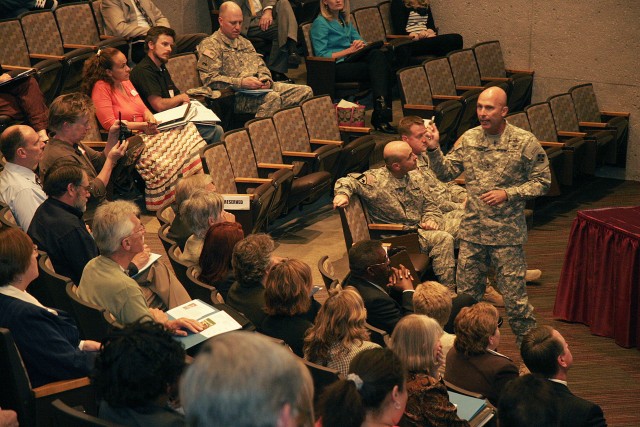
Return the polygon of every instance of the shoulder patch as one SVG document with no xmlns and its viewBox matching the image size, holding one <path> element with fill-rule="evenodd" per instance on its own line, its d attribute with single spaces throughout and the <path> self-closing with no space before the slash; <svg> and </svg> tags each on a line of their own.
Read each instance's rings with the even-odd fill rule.
<svg viewBox="0 0 640 427">
<path fill-rule="evenodd" d="M 210 49 L 206 49 L 201 53 L 204 55 L 210 58 L 214 58 L 214 54 Z"/>
<path fill-rule="evenodd" d="M 351 173 L 347 175 L 352 178 L 357 180 L 363 184 L 368 185 L 366 184 L 371 184 L 372 177 L 369 177 L 363 173 Z"/>
<path fill-rule="evenodd" d="M 543 163 L 545 160 L 546 155 L 543 153 L 539 153 L 537 156 L 537 160 L 539 163 Z"/>
</svg>

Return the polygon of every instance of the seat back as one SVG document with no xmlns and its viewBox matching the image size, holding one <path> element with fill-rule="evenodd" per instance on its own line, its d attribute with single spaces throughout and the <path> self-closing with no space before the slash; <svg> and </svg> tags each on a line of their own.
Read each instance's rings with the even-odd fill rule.
<svg viewBox="0 0 640 427">
<path fill-rule="evenodd" d="M 364 240 L 370 240 L 370 235 L 368 227 L 368 223 L 365 212 L 359 197 L 355 194 L 351 196 L 349 203 L 346 207 L 339 209 L 343 232 L 346 246 L 348 251 L 354 243 Z"/>
<path fill-rule="evenodd" d="M 334 269 L 332 264 L 329 260 L 329 255 L 324 255 L 318 260 L 317 267 L 322 277 L 326 289 L 329 289 L 332 283 L 337 280 Z"/>
<path fill-rule="evenodd" d="M 0 21 L 0 39 L 3 41 L 0 44 L 0 56 L 3 65 L 10 65 L 22 67 L 30 67 L 31 63 L 29 55 L 29 52 L 23 31 L 19 19 L 12 19 Z"/>
<path fill-rule="evenodd" d="M 593 86 L 590 82 L 585 84 L 577 85 L 570 88 L 569 92 L 572 98 L 579 121 L 588 122 L 600 122 L 601 118 L 600 109 L 598 105 L 597 100 Z"/>
<path fill-rule="evenodd" d="M 300 104 L 305 118 L 305 122 L 311 139 L 320 139 L 340 141 L 341 139 L 340 131 L 334 106 L 330 96 L 326 95 L 311 97 Z"/>
<path fill-rule="evenodd" d="M 391 1 L 384 1 L 380 3 L 379 2 L 378 7 L 382 20 L 386 34 L 396 34 L 392 25 L 390 16 L 391 14 Z"/>
<path fill-rule="evenodd" d="M 35 399 L 31 389 L 30 382 L 20 355 L 13 339 L 10 331 L 4 328 L 0 328 L 0 366 L 3 366 L 0 370 L 0 404 L 3 409 L 11 409 L 17 412 L 19 424 L 22 426 L 36 426 L 35 407 Z"/>
<path fill-rule="evenodd" d="M 259 177 L 254 151 L 252 145 L 252 141 L 246 128 L 243 128 L 226 132 L 222 137 L 234 172 L 234 176 L 238 177 L 255 178 Z"/>
<path fill-rule="evenodd" d="M 102 0 L 92 0 L 91 3 L 92 11 L 94 15 L 95 20 L 98 27 L 99 33 L 101 35 L 105 34 L 105 28 L 104 19 L 102 14 L 101 9 Z"/>
<path fill-rule="evenodd" d="M 74 312 L 72 306 L 71 301 L 67 295 L 66 290 L 67 284 L 71 283 L 71 279 L 56 273 L 51 263 L 49 256 L 43 251 L 38 261 L 39 276 L 29 285 L 27 291 L 45 306 L 56 309 L 63 310 L 73 316 Z"/>
<path fill-rule="evenodd" d="M 51 404 L 53 407 L 53 417 L 57 425 L 68 427 L 122 427 L 122 425 L 109 422 L 83 412 L 69 406 L 59 399 L 55 399 Z"/>
<path fill-rule="evenodd" d="M 313 381 L 314 389 L 314 402 L 316 403 L 324 390 L 333 383 L 342 379 L 343 377 L 338 370 L 333 369 L 310 362 L 304 359 L 301 359 L 310 372 Z"/>
<path fill-rule="evenodd" d="M 45 60 L 37 63 L 34 67 L 36 70 L 36 80 L 38 81 L 38 85 L 44 96 L 46 105 L 48 105 L 55 99 L 62 75 L 62 65 L 59 61 L 51 60 Z"/>
<path fill-rule="evenodd" d="M 171 226 L 171 224 L 170 223 L 166 223 L 162 225 L 161 226 L 158 231 L 158 237 L 164 248 L 167 253 L 168 253 L 171 246 L 176 244 L 176 242 L 168 237 L 168 233 Z"/>
<path fill-rule="evenodd" d="M 66 43 L 88 45 L 97 45 L 101 43 L 98 26 L 92 9 L 90 3 L 86 2 L 77 3 L 63 4 L 57 7 L 54 13 L 63 42 Z"/>
<path fill-rule="evenodd" d="M 387 343 L 389 336 L 387 332 L 382 329 L 377 328 L 367 323 L 365 325 L 370 335 L 370 341 L 375 343 L 383 347 L 387 347 Z"/>
<path fill-rule="evenodd" d="M 499 40 L 478 43 L 472 48 L 474 52 L 479 71 L 481 77 L 506 77 L 506 71 Z"/>
<path fill-rule="evenodd" d="M 191 297 L 192 298 L 198 298 L 202 295 L 197 296 L 188 288 L 192 287 L 192 283 L 187 277 L 187 271 L 190 265 L 180 260 L 181 251 L 177 244 L 173 244 L 167 252 L 170 262 L 175 274 L 178 279 L 183 285 Z M 208 297 L 202 300 L 205 301 L 209 301 L 211 297 Z"/>
<path fill-rule="evenodd" d="M 49 10 L 44 10 L 40 11 L 26 12 L 20 16 L 20 20 L 30 53 L 35 54 L 56 55 L 61 56 L 65 54 L 62 39 L 53 13 Z"/>
<path fill-rule="evenodd" d="M 519 113 L 514 113 L 507 115 L 506 120 L 511 124 L 515 126 L 528 131 L 531 132 L 531 128 L 526 112 L 517 112 Z"/>
<path fill-rule="evenodd" d="M 177 88 L 184 92 L 190 89 L 202 86 L 202 84 L 196 67 L 197 65 L 197 57 L 195 53 L 191 52 L 171 56 L 166 65 L 171 77 Z"/>
<path fill-rule="evenodd" d="M 171 203 L 169 203 L 162 207 L 156 212 L 156 216 L 161 225 L 167 224 L 171 224 L 175 218 L 176 214 Z"/>
<path fill-rule="evenodd" d="M 353 10 L 352 14 L 357 25 L 361 37 L 368 42 L 386 41 L 386 36 L 385 29 L 381 14 L 377 6 L 371 6 Z"/>
<path fill-rule="evenodd" d="M 558 140 L 555 122 L 548 102 L 539 102 L 541 103 L 532 104 L 526 107 L 525 111 L 528 117 L 531 128 L 531 132 L 535 135 L 538 140 L 543 141 L 553 142 Z"/>
<path fill-rule="evenodd" d="M 259 163 L 273 163 L 280 164 L 284 163 L 281 152 L 280 142 L 273 121 L 271 117 L 265 117 L 251 120 L 246 123 L 246 127 L 249 133 L 256 159 Z"/>
<path fill-rule="evenodd" d="M 186 288 L 190 296 L 195 299 L 196 298 L 201 300 L 209 304 L 216 304 L 224 302 L 215 287 L 206 284 L 198 279 L 199 272 L 200 270 L 198 266 L 190 266 L 187 270 L 186 276 L 188 281 L 190 282 L 190 286 Z"/>
<path fill-rule="evenodd" d="M 203 167 L 211 176 L 214 184 L 217 190 L 220 194 L 237 194 L 238 190 L 235 183 L 234 172 L 225 146 L 222 142 L 218 144 L 208 145 L 200 150 L 200 156 L 202 160 Z"/>
<path fill-rule="evenodd" d="M 307 22 L 300 25 L 300 29 L 303 35 L 305 44 L 307 51 L 307 55 L 310 56 L 314 56 L 314 52 L 312 42 L 310 30 L 311 31 L 312 22 Z"/>
<path fill-rule="evenodd" d="M 396 74 L 400 90 L 401 100 L 404 107 L 405 104 L 422 105 L 434 105 L 434 104 L 431 94 L 431 89 L 427 76 L 426 69 L 421 65 L 404 68 L 400 70 L 398 70 Z"/>
<path fill-rule="evenodd" d="M 66 286 L 66 292 L 71 301 L 72 308 L 78 323 L 78 327 L 82 339 L 89 340 L 102 341 L 110 332 L 114 328 L 122 328 L 122 325 L 117 322 L 106 309 L 85 301 L 79 298 L 76 293 L 76 286 L 70 281 Z M 111 321 L 106 319 L 114 319 Z"/>
<path fill-rule="evenodd" d="M 457 95 L 456 86 L 450 66 L 447 58 L 436 58 L 424 62 L 424 66 L 426 71 L 430 86 L 433 95 L 442 95 L 455 96 Z"/>
<path fill-rule="evenodd" d="M 346 144 L 342 149 L 338 163 L 335 173 L 335 180 L 345 176 L 350 173 L 355 172 L 363 172 L 369 169 L 370 158 L 376 146 L 376 141 L 374 136 L 370 135 L 365 135 L 354 140 Z"/>
<path fill-rule="evenodd" d="M 553 95 L 547 99 L 549 103 L 554 120 L 558 131 L 577 132 L 581 131 L 571 95 L 568 93 Z"/>
<path fill-rule="evenodd" d="M 472 49 L 464 49 L 450 52 L 447 56 L 453 75 L 456 85 L 467 86 L 478 86 L 482 85 L 480 75 L 474 54 Z"/>
<path fill-rule="evenodd" d="M 311 152 L 311 148 L 308 131 L 306 127 L 303 113 L 300 106 L 294 106 L 282 109 L 275 112 L 272 117 L 280 143 L 281 149 L 284 151 Z"/>
</svg>

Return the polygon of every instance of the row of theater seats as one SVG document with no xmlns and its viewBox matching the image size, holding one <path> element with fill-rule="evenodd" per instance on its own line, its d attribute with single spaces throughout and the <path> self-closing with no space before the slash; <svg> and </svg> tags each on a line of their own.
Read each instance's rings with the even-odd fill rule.
<svg viewBox="0 0 640 427">
<path fill-rule="evenodd" d="M 369 158 L 375 147 L 375 141 L 368 128 L 339 127 L 331 98 L 325 95 L 306 100 L 299 106 L 284 108 L 274 113 L 273 117 L 259 118 L 248 121 L 244 127 L 225 133 L 220 143 L 207 146 L 200 151 L 204 170 L 211 175 L 220 194 L 247 194 L 251 199 L 251 210 L 236 216 L 247 233 L 267 229 L 274 220 L 294 208 L 308 204 L 331 192 L 334 181 L 350 172 L 363 171 L 369 168 Z"/>
<path fill-rule="evenodd" d="M 88 1 L 61 5 L 53 12 L 49 10 L 26 12 L 18 18 L 0 21 L 0 38 L 3 42 L 0 46 L 0 62 L 6 70 L 17 70 L 35 68 L 38 82 L 48 105 L 57 95 L 78 91 L 82 81 L 82 69 L 85 61 L 93 55 L 102 47 L 115 47 L 127 54 L 129 47 L 128 41 L 123 38 L 103 36 L 102 18 L 100 12 L 100 0 L 92 2 Z"/>
</svg>

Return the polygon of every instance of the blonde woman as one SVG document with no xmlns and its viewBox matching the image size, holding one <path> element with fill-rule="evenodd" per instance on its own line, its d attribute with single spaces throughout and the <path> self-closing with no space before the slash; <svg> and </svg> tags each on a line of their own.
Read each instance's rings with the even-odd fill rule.
<svg viewBox="0 0 640 427">
<path fill-rule="evenodd" d="M 434 21 L 433 14 L 431 9 L 430 0 L 391 0 L 391 14 L 392 24 L 394 28 L 394 34 L 403 35 L 409 35 L 415 40 L 420 40 L 420 43 L 413 43 L 407 46 L 411 49 L 410 56 L 422 56 L 426 55 L 443 56 L 452 51 L 462 49 L 463 45 L 463 39 L 461 35 L 453 33 L 449 34 L 438 35 L 438 31 Z"/>
<path fill-rule="evenodd" d="M 408 399 L 405 411 L 406 425 L 416 426 L 449 427 L 464 427 L 469 426 L 468 422 L 458 417 L 456 408 L 449 400 L 446 388 L 438 373 L 438 369 L 443 360 L 442 347 L 440 340 L 443 331 L 437 321 L 427 316 L 412 314 L 401 319 L 396 326 L 391 337 L 391 347 L 408 371 L 407 384 Z"/>
<path fill-rule="evenodd" d="M 336 369 L 346 376 L 348 372 L 350 361 L 359 353 L 370 348 L 381 348 L 378 344 L 369 341 L 369 334 L 365 326 L 366 318 L 366 312 L 362 298 L 355 289 L 348 287 L 344 289 L 339 289 L 332 293 L 320 309 L 316 318 L 314 326 L 307 331 L 304 343 L 304 357 L 311 362 Z"/>
</svg>

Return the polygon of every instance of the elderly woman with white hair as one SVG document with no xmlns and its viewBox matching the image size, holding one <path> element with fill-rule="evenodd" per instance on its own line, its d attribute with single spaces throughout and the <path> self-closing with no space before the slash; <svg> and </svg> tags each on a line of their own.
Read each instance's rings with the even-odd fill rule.
<svg viewBox="0 0 640 427">
<path fill-rule="evenodd" d="M 180 207 L 180 214 L 186 223 L 192 234 L 187 240 L 180 256 L 180 260 L 192 266 L 198 264 L 204 242 L 204 238 L 210 226 L 224 220 L 221 214 L 223 209 L 224 199 L 220 194 L 203 189 L 194 192 L 191 197 L 182 203 Z"/>
<path fill-rule="evenodd" d="M 313 403 L 313 384 L 309 371 L 299 359 L 284 347 L 259 334 L 238 331 L 220 335 L 209 340 L 184 375 L 180 388 L 180 397 L 186 417 L 187 425 L 191 427 L 220 426 L 249 427 L 310 427 L 314 424 Z"/>
</svg>

